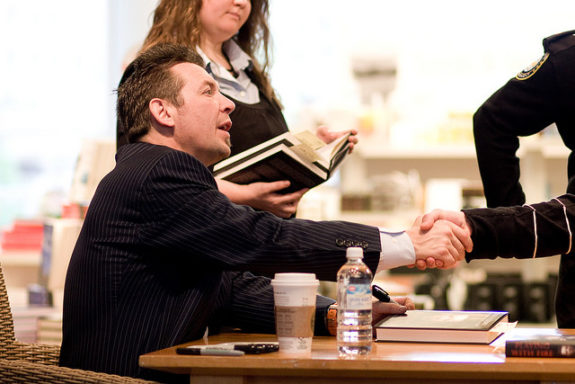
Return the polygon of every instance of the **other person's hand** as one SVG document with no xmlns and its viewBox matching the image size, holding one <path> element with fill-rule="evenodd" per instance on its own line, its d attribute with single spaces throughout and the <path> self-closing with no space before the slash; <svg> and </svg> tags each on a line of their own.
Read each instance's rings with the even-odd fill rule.
<svg viewBox="0 0 575 384">
<path fill-rule="evenodd" d="M 317 137 L 323 141 L 328 144 L 334 140 L 349 132 L 352 134 L 348 137 L 349 144 L 349 154 L 353 151 L 354 146 L 358 143 L 357 130 L 353 129 L 346 131 L 331 131 L 325 126 L 318 126 L 316 133 Z"/>
<path fill-rule="evenodd" d="M 283 194 L 278 192 L 289 187 L 290 181 L 277 181 L 275 182 L 257 182 L 242 186 L 245 196 L 245 204 L 257 209 L 268 211 L 279 217 L 286 218 L 293 216 L 296 212 L 299 202 L 303 195 L 309 189 L 302 189 L 294 192 Z"/>
<path fill-rule="evenodd" d="M 471 236 L 471 228 L 467 221 L 464 213 L 459 211 L 452 211 L 436 209 L 422 216 L 421 227 L 422 230 L 429 230 L 437 220 L 446 220 L 451 222 L 457 225 L 466 231 Z"/>
</svg>

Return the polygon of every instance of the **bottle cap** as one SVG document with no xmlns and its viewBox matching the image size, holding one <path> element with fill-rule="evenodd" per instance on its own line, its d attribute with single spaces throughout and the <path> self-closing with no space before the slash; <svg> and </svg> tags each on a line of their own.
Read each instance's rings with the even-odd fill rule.
<svg viewBox="0 0 575 384">
<path fill-rule="evenodd" d="M 348 247 L 346 253 L 346 257 L 349 259 L 362 259 L 363 257 L 363 249 L 360 247 Z"/>
</svg>

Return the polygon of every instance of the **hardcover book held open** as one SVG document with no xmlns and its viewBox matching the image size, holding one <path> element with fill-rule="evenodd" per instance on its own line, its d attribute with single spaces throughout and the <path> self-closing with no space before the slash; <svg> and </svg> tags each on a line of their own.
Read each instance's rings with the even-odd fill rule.
<svg viewBox="0 0 575 384">
<path fill-rule="evenodd" d="M 575 331 L 563 329 L 545 328 L 519 328 L 514 330 L 508 337 L 505 344 L 505 352 L 507 357 L 566 357 L 575 358 Z"/>
<path fill-rule="evenodd" d="M 312 188 L 327 180 L 339 166 L 349 151 L 348 133 L 330 143 L 326 144 L 309 131 L 304 131 L 299 133 L 285 133 L 222 161 L 215 165 L 213 171 L 215 177 L 239 184 L 248 184 L 253 182 L 262 181 L 268 182 L 282 180 L 288 180 L 292 183 L 285 192 L 295 191 L 304 188 Z"/>
<path fill-rule="evenodd" d="M 439 343 L 462 343 L 489 344 L 505 332 L 508 319 L 508 312 L 485 311 L 409 310 L 403 315 L 394 315 L 386 317 L 375 326 L 376 332 L 376 341 L 426 342 Z"/>
</svg>

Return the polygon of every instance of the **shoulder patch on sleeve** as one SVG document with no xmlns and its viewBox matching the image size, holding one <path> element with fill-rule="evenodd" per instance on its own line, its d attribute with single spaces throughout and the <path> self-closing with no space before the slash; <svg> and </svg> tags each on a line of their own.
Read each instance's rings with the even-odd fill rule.
<svg viewBox="0 0 575 384">
<path fill-rule="evenodd" d="M 534 75 L 541 66 L 542 66 L 549 56 L 549 53 L 545 53 L 539 60 L 531 64 L 531 65 L 524 69 L 516 75 L 516 79 L 521 80 L 525 80 L 529 78 Z"/>
</svg>

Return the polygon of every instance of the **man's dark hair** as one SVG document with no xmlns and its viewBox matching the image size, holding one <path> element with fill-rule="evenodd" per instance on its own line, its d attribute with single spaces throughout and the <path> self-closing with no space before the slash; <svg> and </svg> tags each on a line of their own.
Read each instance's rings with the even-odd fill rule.
<svg viewBox="0 0 575 384">
<path fill-rule="evenodd" d="M 160 98 L 168 101 L 176 106 L 181 106 L 179 93 L 184 84 L 182 80 L 169 69 L 175 65 L 186 62 L 203 66 L 203 59 L 192 50 L 182 45 L 170 44 L 158 44 L 141 53 L 126 69 L 120 81 L 117 91 L 117 102 L 118 146 L 130 142 L 135 142 L 149 131 L 151 122 L 148 104 L 154 98 Z"/>
</svg>

